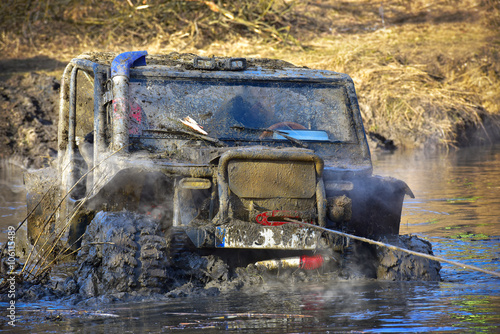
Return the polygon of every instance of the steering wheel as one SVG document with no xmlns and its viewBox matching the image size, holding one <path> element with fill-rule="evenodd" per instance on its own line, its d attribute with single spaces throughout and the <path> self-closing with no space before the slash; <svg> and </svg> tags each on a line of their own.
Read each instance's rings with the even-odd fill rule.
<svg viewBox="0 0 500 334">
<path fill-rule="evenodd" d="M 282 122 L 276 123 L 268 127 L 269 130 L 292 130 L 296 129 L 299 130 L 303 130 L 308 129 L 302 125 L 298 123 L 285 121 L 286 122 Z M 269 137 L 274 133 L 271 131 L 266 131 L 261 134 L 259 138 L 261 139 L 264 138 Z"/>
</svg>

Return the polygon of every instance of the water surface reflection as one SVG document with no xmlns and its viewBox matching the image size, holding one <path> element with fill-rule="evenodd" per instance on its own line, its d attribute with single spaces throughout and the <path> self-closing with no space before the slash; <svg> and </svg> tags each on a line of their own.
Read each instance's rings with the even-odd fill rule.
<svg viewBox="0 0 500 334">
<path fill-rule="evenodd" d="M 214 297 L 172 299 L 167 301 L 88 307 L 77 307 L 41 301 L 35 304 L 21 305 L 21 321 L 16 332 L 73 332 L 96 333 L 181 332 L 216 333 L 226 331 L 275 333 L 290 332 L 381 332 L 500 332 L 500 280 L 481 273 L 443 264 L 442 274 L 443 282 L 332 281 L 322 284 L 284 286 L 280 284 L 263 286 L 258 289 L 239 291 Z M 491 148 L 469 149 L 451 153 L 413 154 L 374 155 L 374 169 L 376 174 L 396 177 L 406 181 L 416 195 L 416 199 L 406 199 L 401 232 L 417 234 L 431 241 L 436 255 L 494 271 L 500 271 L 500 145 Z M 20 213 L 24 208 L 17 199 L 10 202 L 4 195 L 0 204 L 2 208 L 17 207 Z M 5 231 L 7 220 L 1 219 L 0 228 Z M 0 330 L 12 330 L 0 323 Z M 6 304 L 1 302 L 2 310 Z"/>
<path fill-rule="evenodd" d="M 245 291 L 235 292 L 216 297 L 185 298 L 159 303 L 140 303 L 114 305 L 85 314 L 73 314 L 59 307 L 48 308 L 60 316 L 61 320 L 47 320 L 46 304 L 40 304 L 43 316 L 39 316 L 32 305 L 28 305 L 24 315 L 23 329 L 41 332 L 53 330 L 69 332 L 98 333 L 111 332 L 137 333 L 142 332 L 195 332 L 214 333 L 225 331 L 278 333 L 289 332 L 423 332 L 436 331 L 443 332 L 486 331 L 491 332 L 500 325 L 498 289 L 487 282 L 477 283 L 473 286 L 449 282 L 440 283 L 410 282 L 334 281 L 324 285 L 269 286 L 259 291 Z"/>
<path fill-rule="evenodd" d="M 374 155 L 374 170 L 377 174 L 399 178 L 407 182 L 417 198 L 405 200 L 401 229 L 401 233 L 423 233 L 434 236 L 455 237 L 465 236 L 468 234 L 492 236 L 500 236 L 500 145 L 482 148 L 469 148 L 454 152 L 413 153 L 409 152 L 404 153 Z"/>
</svg>

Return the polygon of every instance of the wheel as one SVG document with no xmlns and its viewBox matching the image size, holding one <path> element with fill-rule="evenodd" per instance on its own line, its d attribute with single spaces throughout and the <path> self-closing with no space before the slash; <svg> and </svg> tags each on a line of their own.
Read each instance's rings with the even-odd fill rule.
<svg viewBox="0 0 500 334">
<path fill-rule="evenodd" d="M 76 257 L 80 266 L 75 276 L 80 289 L 80 293 L 89 297 L 119 292 L 128 292 L 145 288 L 155 291 L 160 291 L 165 289 L 168 279 L 168 243 L 158 223 L 147 216 L 125 211 L 121 212 L 99 212 L 88 226 L 82 241 L 81 249 Z"/>
<path fill-rule="evenodd" d="M 441 267 L 440 263 L 436 261 L 383 247 L 376 247 L 376 255 L 378 259 L 377 275 L 377 279 L 388 280 L 406 281 L 411 280 L 436 281 L 440 281 L 440 271 Z M 413 236 L 402 235 L 398 239 L 392 242 L 393 245 L 421 253 L 433 255 L 432 247 L 431 243 L 423 239 Z"/>
<path fill-rule="evenodd" d="M 270 130 L 293 130 L 291 129 L 303 130 L 307 128 L 298 123 L 292 122 L 280 122 L 272 125 L 267 128 Z M 271 131 L 266 131 L 261 134 L 260 139 L 264 138 L 269 137 L 271 136 L 273 132 Z"/>
</svg>

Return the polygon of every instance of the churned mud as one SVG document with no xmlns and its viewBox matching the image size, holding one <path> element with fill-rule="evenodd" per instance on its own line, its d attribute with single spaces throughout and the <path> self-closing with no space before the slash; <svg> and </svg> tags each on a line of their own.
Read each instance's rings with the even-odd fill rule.
<svg viewBox="0 0 500 334">
<path fill-rule="evenodd" d="M 233 264 L 242 262 L 236 259 L 246 254 L 235 250 L 212 252 L 202 252 L 192 248 L 180 246 L 179 242 L 171 241 L 170 231 L 163 231 L 156 222 L 147 216 L 129 212 L 104 213 L 100 211 L 88 227 L 75 261 L 56 266 L 51 273 L 35 284 L 24 282 L 18 290 L 20 300 L 28 301 L 60 299 L 70 303 L 87 305 L 139 300 L 156 300 L 192 296 L 207 296 L 279 282 L 288 286 L 303 282 L 321 282 L 352 279 L 411 280 L 440 281 L 440 263 L 407 254 L 354 241 L 342 252 L 335 253 L 322 267 L 312 270 L 278 267 L 271 270 L 252 264 L 239 266 Z M 427 254 L 432 254 L 431 243 L 414 236 L 398 236 L 391 244 Z"/>
<path fill-rule="evenodd" d="M 10 160 L 24 167 L 31 167 L 40 168 L 50 163 L 56 157 L 57 135 L 57 111 L 60 83 L 56 78 L 43 74 L 31 73 L 25 76 L 17 75 L 0 82 L 0 158 Z"/>
</svg>

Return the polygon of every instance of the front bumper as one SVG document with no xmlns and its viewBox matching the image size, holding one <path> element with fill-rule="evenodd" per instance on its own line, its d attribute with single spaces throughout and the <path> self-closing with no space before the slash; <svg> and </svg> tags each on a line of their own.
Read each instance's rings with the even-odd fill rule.
<svg viewBox="0 0 500 334">
<path fill-rule="evenodd" d="M 184 231 L 190 240 L 196 248 L 213 248 L 271 250 L 306 250 L 313 251 L 327 249 L 335 251 L 341 251 L 348 245 L 348 240 L 343 237 L 318 230 L 306 223 L 302 224 L 286 224 L 279 226 L 265 226 L 258 224 L 239 221 L 234 221 L 230 223 L 217 226 L 211 225 L 176 227 L 179 232 Z"/>
</svg>

